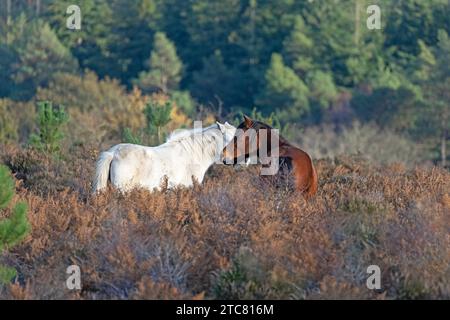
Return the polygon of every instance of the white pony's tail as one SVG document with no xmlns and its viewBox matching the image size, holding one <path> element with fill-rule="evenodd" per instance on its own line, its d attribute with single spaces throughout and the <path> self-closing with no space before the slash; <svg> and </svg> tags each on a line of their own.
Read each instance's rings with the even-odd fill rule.
<svg viewBox="0 0 450 320">
<path fill-rule="evenodd" d="M 95 179 L 93 183 L 93 193 L 96 193 L 106 188 L 109 176 L 110 168 L 111 163 L 114 155 L 112 152 L 106 151 L 101 153 L 96 165 Z"/>
</svg>

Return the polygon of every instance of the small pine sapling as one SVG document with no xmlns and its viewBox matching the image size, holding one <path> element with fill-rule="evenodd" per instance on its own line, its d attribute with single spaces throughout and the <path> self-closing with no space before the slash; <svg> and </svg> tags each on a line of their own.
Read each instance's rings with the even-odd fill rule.
<svg viewBox="0 0 450 320">
<path fill-rule="evenodd" d="M 7 218 L 0 220 L 0 255 L 5 250 L 10 248 L 17 244 L 24 239 L 29 232 L 30 226 L 27 217 L 27 206 L 25 202 L 18 202 L 11 210 L 11 215 Z M 14 194 L 14 182 L 7 167 L 0 164 L 0 210 L 6 209 L 9 206 Z M 16 275 L 16 269 L 0 265 L 0 285 L 9 283 Z"/>
<path fill-rule="evenodd" d="M 43 152 L 50 154 L 55 154 L 59 152 L 61 147 L 60 143 L 64 136 L 62 130 L 62 126 L 68 122 L 68 116 L 62 106 L 58 108 L 53 107 L 52 103 L 47 101 L 38 103 L 38 113 L 37 124 L 39 132 L 30 136 L 30 145 Z"/>
</svg>

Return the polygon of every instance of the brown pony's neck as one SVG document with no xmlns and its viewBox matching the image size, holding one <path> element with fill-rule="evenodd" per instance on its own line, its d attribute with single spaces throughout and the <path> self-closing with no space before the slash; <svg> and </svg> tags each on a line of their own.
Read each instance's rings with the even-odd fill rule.
<svg viewBox="0 0 450 320">
<path fill-rule="evenodd" d="M 306 198 L 312 197 L 318 191 L 318 177 L 310 156 L 304 151 L 288 142 L 285 138 L 280 135 L 270 131 L 270 135 L 275 134 L 278 138 L 279 157 L 289 158 L 292 164 L 292 173 L 295 177 L 296 189 L 304 194 Z M 238 126 L 238 129 L 245 129 L 243 130 L 254 129 L 259 133 L 260 129 L 272 130 L 273 128 L 268 125 L 255 120 L 250 127 L 245 125 L 245 122 Z M 268 150 L 266 151 L 270 152 L 273 150 Z M 258 146 L 258 152 L 259 150 L 259 144 Z"/>
</svg>

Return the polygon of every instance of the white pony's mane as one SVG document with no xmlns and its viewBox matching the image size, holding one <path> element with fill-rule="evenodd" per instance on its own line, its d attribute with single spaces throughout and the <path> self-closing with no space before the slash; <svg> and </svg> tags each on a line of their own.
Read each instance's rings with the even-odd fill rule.
<svg viewBox="0 0 450 320">
<path fill-rule="evenodd" d="M 210 126 L 203 128 L 196 128 L 188 129 L 176 130 L 172 132 L 169 136 L 166 141 L 166 143 L 173 142 L 178 142 L 181 140 L 192 137 L 192 136 L 200 133 L 204 133 L 208 130 L 212 128 L 218 129 L 217 123 Z"/>
<path fill-rule="evenodd" d="M 205 128 L 199 128 L 189 129 L 172 133 L 167 140 L 166 144 L 176 143 L 183 147 L 187 151 L 194 157 L 197 158 L 206 156 L 211 157 L 215 156 L 217 151 L 218 145 L 218 140 L 216 140 L 219 134 L 222 139 L 222 133 L 219 129 L 217 123 L 210 126 Z"/>
</svg>

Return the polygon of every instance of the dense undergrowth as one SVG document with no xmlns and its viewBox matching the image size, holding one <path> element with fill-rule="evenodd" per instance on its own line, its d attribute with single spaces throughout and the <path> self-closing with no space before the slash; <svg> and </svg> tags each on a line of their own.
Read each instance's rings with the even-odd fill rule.
<svg viewBox="0 0 450 320">
<path fill-rule="evenodd" d="M 138 190 L 124 196 L 113 189 L 97 197 L 90 196 L 90 182 L 97 150 L 81 147 L 73 150 L 70 157 L 51 158 L 31 150 L 3 146 L 0 153 L 1 161 L 12 170 L 17 180 L 17 198 L 28 203 L 31 232 L 25 240 L 2 256 L 1 262 L 16 269 L 18 275 L 11 284 L 0 288 L 0 299 L 160 299 L 196 298 L 253 299 L 332 299 L 336 298 L 395 299 L 450 298 L 450 240 L 448 235 L 450 214 L 450 172 L 435 167 L 407 168 L 399 164 L 378 166 L 357 158 L 344 158 L 316 161 L 320 179 L 318 196 L 307 202 L 281 182 L 259 176 L 257 167 L 243 168 L 217 165 L 211 168 L 203 184 L 190 189 L 165 190 L 158 192 Z M 73 263 L 81 267 L 82 290 L 67 290 L 66 285 L 66 268 Z M 366 286 L 368 265 L 378 265 L 381 270 L 381 290 L 369 290 Z"/>
</svg>

